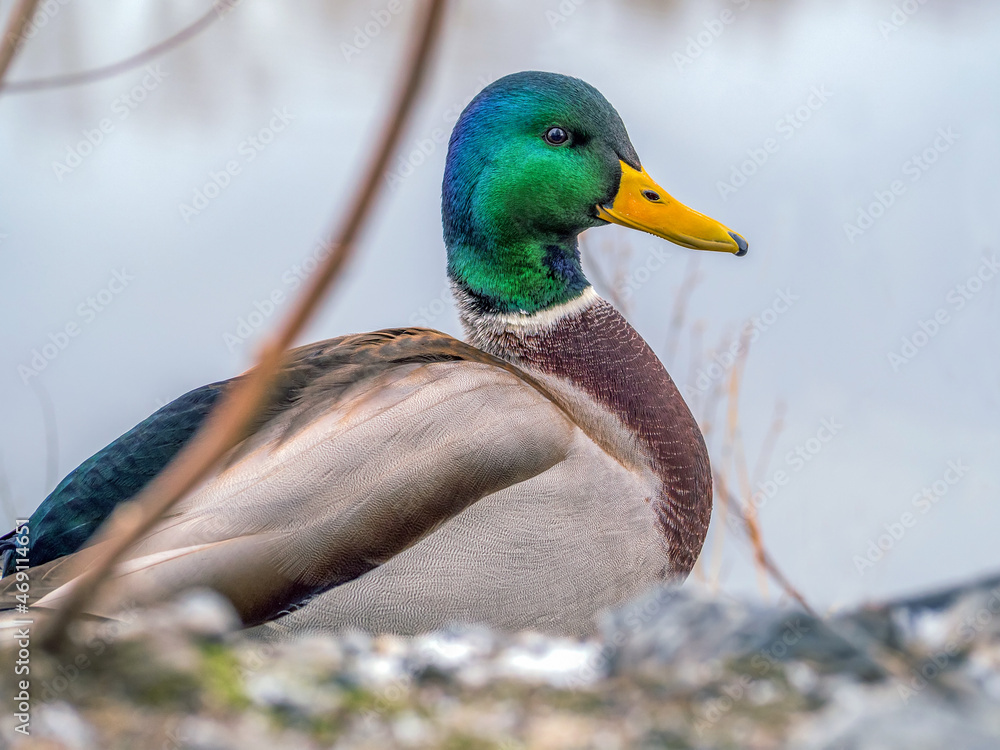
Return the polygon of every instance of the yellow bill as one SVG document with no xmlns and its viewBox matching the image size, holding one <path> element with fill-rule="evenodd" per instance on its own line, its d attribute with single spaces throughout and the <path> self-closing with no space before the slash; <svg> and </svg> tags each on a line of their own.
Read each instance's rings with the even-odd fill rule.
<svg viewBox="0 0 1000 750">
<path fill-rule="evenodd" d="M 652 180 L 644 169 L 638 171 L 621 161 L 622 175 L 619 189 L 611 206 L 596 206 L 598 217 L 606 221 L 647 232 L 682 246 L 694 249 L 730 252 L 742 257 L 748 250 L 748 244 L 744 238 L 718 222 L 689 208 L 673 198 Z"/>
</svg>

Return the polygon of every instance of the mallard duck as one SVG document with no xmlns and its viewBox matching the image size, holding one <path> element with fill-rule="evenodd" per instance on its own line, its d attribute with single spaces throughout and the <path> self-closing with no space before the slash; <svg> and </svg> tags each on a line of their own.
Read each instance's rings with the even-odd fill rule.
<svg viewBox="0 0 1000 750">
<path fill-rule="evenodd" d="M 276 400 L 221 468 L 136 545 L 90 613 L 110 617 L 126 605 L 155 603 L 188 587 L 213 588 L 230 600 L 246 627 L 277 620 L 283 630 L 353 626 L 380 632 L 414 633 L 459 620 L 566 633 L 589 632 L 595 614 L 658 582 L 684 580 L 698 557 L 711 518 L 712 486 L 708 454 L 699 427 L 666 370 L 646 342 L 613 306 L 598 296 L 582 270 L 578 238 L 582 231 L 615 222 L 694 249 L 746 254 L 743 237 L 674 200 L 646 174 L 618 113 L 596 89 L 581 80 L 546 72 L 522 72 L 499 79 L 477 95 L 462 113 L 450 138 L 443 185 L 442 211 L 448 273 L 467 340 L 429 329 L 401 328 L 332 339 L 295 349 L 290 355 Z M 38 566 L 35 608 L 55 606 L 68 590 L 65 562 L 91 553 L 87 541 L 113 508 L 141 489 L 194 433 L 232 380 L 199 388 L 168 404 L 70 473 L 30 517 L 30 564 Z M 7 535 L 7 573 L 17 564 L 13 535 Z"/>
</svg>

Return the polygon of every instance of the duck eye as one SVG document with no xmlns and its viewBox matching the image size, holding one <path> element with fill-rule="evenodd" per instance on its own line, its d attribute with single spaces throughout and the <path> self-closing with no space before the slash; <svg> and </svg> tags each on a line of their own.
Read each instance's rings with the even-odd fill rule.
<svg viewBox="0 0 1000 750">
<path fill-rule="evenodd" d="M 544 137 L 547 142 L 552 145 L 561 145 L 565 143 L 569 140 L 569 134 L 565 129 L 555 126 L 548 129 L 545 134 Z"/>
</svg>

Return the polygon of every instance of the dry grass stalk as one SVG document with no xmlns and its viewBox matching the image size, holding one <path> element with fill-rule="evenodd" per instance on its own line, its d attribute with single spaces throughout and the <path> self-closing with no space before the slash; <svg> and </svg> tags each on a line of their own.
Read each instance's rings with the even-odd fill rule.
<svg viewBox="0 0 1000 750">
<path fill-rule="evenodd" d="M 729 514 L 736 512 L 730 506 L 727 494 L 723 493 L 720 497 L 716 531 L 712 538 L 710 590 L 718 591 L 723 562 L 723 554 L 727 534 Z M 713 380 L 704 403 L 700 424 L 707 443 L 715 432 L 716 412 L 723 403 L 727 393 L 724 379 Z M 719 469 L 712 474 L 716 484 L 727 485 L 729 469 L 732 459 L 732 444 L 728 432 L 722 431 L 720 454 L 720 461 L 716 462 Z M 731 338 L 727 331 L 721 339 L 718 350 L 726 349 L 726 344 Z M 704 357 L 699 357 L 699 361 L 703 361 Z"/>
<path fill-rule="evenodd" d="M 721 434 L 721 444 L 713 475 L 718 506 L 710 548 L 700 556 L 693 571 L 694 577 L 714 591 L 718 590 L 722 579 L 724 563 L 723 552 L 731 515 L 740 519 L 750 545 L 762 595 L 768 599 L 767 578 L 773 579 L 787 596 L 798 602 L 807 612 L 814 613 L 807 601 L 780 570 L 765 546 L 756 508 L 752 501 L 752 486 L 762 475 L 768 465 L 783 425 L 784 404 L 776 404 L 775 415 L 762 443 L 753 474 L 749 474 L 739 419 L 739 398 L 752 330 L 746 325 L 742 330 L 738 353 L 727 378 L 714 379 L 703 398 L 690 405 L 700 413 L 699 424 L 706 441 L 710 442 L 716 433 L 716 413 L 723 400 L 726 404 L 725 429 Z M 691 295 L 700 278 L 696 263 L 690 263 L 676 299 L 667 342 L 668 351 L 674 350 L 684 324 Z M 702 351 L 703 322 L 695 322 L 690 328 L 691 351 L 688 382 L 696 383 L 699 367 L 709 359 Z M 733 338 L 727 330 L 716 351 L 727 350 Z M 730 469 L 735 472 L 740 489 L 738 494 L 730 486 Z"/>
<path fill-rule="evenodd" d="M 109 542 L 91 567 L 83 571 L 64 603 L 44 625 L 41 641 L 50 651 L 63 647 L 67 626 L 94 596 L 124 552 L 157 522 L 169 508 L 208 475 L 225 453 L 245 437 L 246 429 L 260 409 L 266 406 L 272 386 L 279 374 L 287 350 L 304 327 L 351 256 L 356 240 L 372 209 L 374 201 L 384 181 L 383 174 L 399 140 L 414 104 L 436 41 L 444 12 L 445 0 L 426 0 L 416 43 L 410 56 L 403 81 L 377 149 L 331 243 L 332 251 L 324 265 L 310 278 L 307 288 L 272 339 L 264 346 L 258 364 L 212 413 L 203 427 L 170 464 L 132 501 L 118 508 L 98 534 L 97 542 Z"/>
<path fill-rule="evenodd" d="M 697 253 L 689 256 L 687 272 L 676 296 L 667 335 L 664 361 L 668 368 L 672 365 L 683 327 L 690 299 L 702 276 L 699 271 L 700 257 Z"/>
<path fill-rule="evenodd" d="M 631 310 L 627 299 L 622 296 L 621 291 L 624 287 L 628 272 L 628 264 L 631 253 L 630 245 L 626 243 L 620 246 L 616 246 L 613 241 L 602 243 L 601 253 L 594 252 L 591 248 L 592 239 L 585 233 L 580 240 L 582 255 L 592 260 L 588 265 L 588 271 L 593 277 L 600 294 L 606 297 L 628 320 L 631 316 Z M 596 258 L 600 255 L 613 257 L 613 276 L 609 278 L 600 262 Z"/>
<path fill-rule="evenodd" d="M 753 545 L 755 560 L 771 577 L 782 589 L 786 594 L 797 602 L 805 611 L 814 616 L 818 616 L 815 611 L 808 603 L 804 597 L 782 572 L 764 546 L 757 521 L 755 519 L 752 524 L 746 523 L 746 515 L 743 514 L 746 529 Z M 726 487 L 718 486 L 717 491 L 727 493 L 726 502 L 739 506 L 739 500 L 732 495 Z M 754 539 L 754 533 L 756 537 L 756 543 Z"/>
<path fill-rule="evenodd" d="M 730 446 L 730 457 L 734 465 L 741 496 L 745 499 L 740 512 L 754 552 L 754 559 L 757 570 L 758 586 L 765 601 L 769 599 L 767 583 L 767 570 L 764 561 L 762 536 L 755 512 L 755 507 L 751 501 L 752 491 L 740 426 L 739 413 L 739 398 L 745 365 L 749 350 L 751 328 L 745 327 L 741 335 L 738 353 L 730 373 L 727 391 L 727 441 Z"/>
<path fill-rule="evenodd" d="M 761 444 L 760 452 L 752 476 L 752 482 L 755 486 L 763 478 L 763 474 L 769 464 L 779 436 L 784 426 L 785 405 L 780 400 L 775 406 L 772 422 Z"/>
<path fill-rule="evenodd" d="M 733 446 L 733 456 L 744 501 L 734 506 L 742 509 L 741 516 L 753 553 L 758 572 L 758 580 L 766 599 L 766 579 L 768 575 L 777 583 L 786 594 L 795 600 L 809 613 L 815 615 L 814 611 L 802 595 L 791 583 L 778 567 L 773 558 L 766 550 L 755 506 L 752 501 L 752 486 L 741 435 L 738 412 L 740 388 L 749 347 L 750 328 L 745 326 L 738 355 L 730 376 L 728 408 L 728 434 Z M 783 420 L 783 416 L 779 408 L 777 419 L 771 425 L 755 469 L 756 475 L 765 469 Z M 723 479 L 720 489 L 728 500 L 727 504 L 735 502 Z"/>
</svg>

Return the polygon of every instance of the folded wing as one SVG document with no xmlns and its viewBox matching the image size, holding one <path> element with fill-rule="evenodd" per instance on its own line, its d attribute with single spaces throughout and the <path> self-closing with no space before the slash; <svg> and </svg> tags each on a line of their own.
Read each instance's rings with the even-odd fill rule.
<svg viewBox="0 0 1000 750">
<path fill-rule="evenodd" d="M 202 486 L 133 549 L 91 614 L 109 616 L 131 605 L 153 603 L 191 586 L 210 587 L 230 598 L 246 625 L 262 623 L 297 607 L 319 593 L 364 574 L 416 543 L 480 498 L 541 474 L 565 458 L 576 426 L 542 386 L 512 366 L 435 331 L 404 329 L 325 342 L 295 351 L 283 388 L 296 394 L 271 410 L 264 424 L 233 452 L 224 470 Z M 38 571 L 52 590 L 36 606 L 54 606 L 73 584 L 54 571 Z"/>
</svg>

